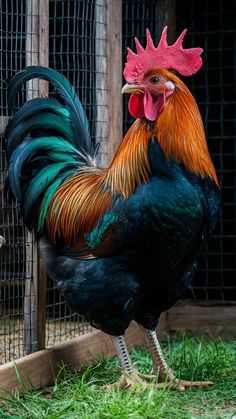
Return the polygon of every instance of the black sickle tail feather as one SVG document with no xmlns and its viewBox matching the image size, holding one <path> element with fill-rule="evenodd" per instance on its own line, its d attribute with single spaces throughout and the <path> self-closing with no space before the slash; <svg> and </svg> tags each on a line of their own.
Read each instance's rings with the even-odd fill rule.
<svg viewBox="0 0 236 419">
<path fill-rule="evenodd" d="M 52 85 L 55 90 L 57 100 L 59 101 L 69 110 L 74 134 L 74 145 L 83 150 L 86 154 L 91 154 L 91 140 L 88 121 L 85 112 L 73 86 L 69 82 L 63 75 L 55 70 L 45 67 L 30 66 L 16 74 L 10 81 L 8 87 L 8 106 L 10 107 L 14 106 L 15 102 L 16 94 L 20 89 L 23 83 L 34 78 L 40 78 L 45 80 L 52 84 Z"/>
</svg>

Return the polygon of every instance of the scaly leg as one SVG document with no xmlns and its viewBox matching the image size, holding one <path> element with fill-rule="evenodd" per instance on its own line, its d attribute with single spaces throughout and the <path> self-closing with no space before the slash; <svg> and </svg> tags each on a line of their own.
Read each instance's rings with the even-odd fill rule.
<svg viewBox="0 0 236 419">
<path fill-rule="evenodd" d="M 125 342 L 124 336 L 121 335 L 117 337 L 113 337 L 114 341 L 114 345 L 116 349 L 118 357 L 122 367 L 122 375 L 118 381 L 113 384 L 104 386 L 105 388 L 109 389 L 113 388 L 124 389 L 129 389 L 137 387 L 141 387 L 145 390 L 151 389 L 151 385 L 147 383 L 144 379 L 146 380 L 148 376 L 142 374 L 135 370 L 132 364 Z M 166 387 L 166 383 L 156 383 L 155 386 L 158 390 Z M 154 376 L 155 380 L 158 377 Z"/>
<path fill-rule="evenodd" d="M 147 341 L 150 351 L 152 358 L 153 363 L 152 368 L 152 372 L 155 376 L 159 374 L 162 381 L 168 380 L 166 381 L 172 382 L 175 378 L 173 373 L 171 369 L 169 369 L 160 346 L 159 342 L 157 338 L 156 332 L 157 331 L 153 330 L 144 329 L 146 333 L 147 337 Z"/>
<path fill-rule="evenodd" d="M 172 370 L 168 368 L 168 367 L 161 349 L 155 330 L 151 330 L 145 329 L 147 335 L 147 339 L 151 354 L 153 362 L 153 373 L 154 375 L 150 375 L 148 379 L 156 377 L 159 374 L 161 381 L 168 383 L 170 388 L 174 388 L 180 391 L 184 391 L 188 388 L 207 388 L 214 383 L 208 381 L 204 382 L 198 381 L 189 381 L 177 379 L 174 375 Z M 145 375 L 141 378 L 145 379 Z"/>
<path fill-rule="evenodd" d="M 144 381 L 140 378 L 138 374 L 133 367 L 127 348 L 125 342 L 124 336 L 121 335 L 113 338 L 114 340 L 114 345 L 116 349 L 119 360 L 121 364 L 122 370 L 122 375 L 118 381 L 112 384 L 103 387 L 110 389 L 110 388 L 127 389 L 133 388 L 141 385 L 144 389 L 148 389 L 149 385 Z"/>
</svg>

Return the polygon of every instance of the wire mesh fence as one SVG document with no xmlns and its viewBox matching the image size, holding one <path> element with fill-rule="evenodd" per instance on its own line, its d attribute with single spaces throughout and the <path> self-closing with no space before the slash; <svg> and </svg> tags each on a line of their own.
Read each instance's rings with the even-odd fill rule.
<svg viewBox="0 0 236 419">
<path fill-rule="evenodd" d="M 63 73 L 75 87 L 78 94 L 83 104 L 89 121 L 92 140 L 95 145 L 95 139 L 102 143 L 100 158 L 105 165 L 107 154 L 106 144 L 102 144 L 106 137 L 106 109 L 107 105 L 105 84 L 101 85 L 106 76 L 106 66 L 101 67 L 100 62 L 101 58 L 105 58 L 105 45 L 101 45 L 102 42 L 106 44 L 106 6 L 104 1 L 80 1 L 68 0 L 64 1 L 56 0 L 51 0 L 49 11 L 49 66 Z M 74 313 L 66 306 L 63 298 L 49 280 L 47 299 L 47 314 L 46 345 L 49 346 L 77 336 L 87 331 L 92 330 L 90 326 L 84 322 L 78 314 Z M 98 91 L 100 94 L 98 98 Z"/>
<path fill-rule="evenodd" d="M 219 222 L 207 249 L 199 260 L 198 269 L 190 296 L 205 301 L 214 299 L 227 300 L 236 300 L 236 237 L 235 224 L 236 186 L 235 155 L 236 144 L 235 140 L 236 114 L 235 88 L 236 84 L 235 63 L 234 59 L 236 51 L 235 2 L 225 2 L 221 0 L 215 2 L 194 0 L 188 1 L 180 1 L 175 2 L 176 13 L 173 17 L 173 9 L 166 9 L 166 14 L 172 15 L 168 30 L 176 25 L 176 35 L 181 33 L 184 28 L 188 28 L 188 34 L 184 42 L 185 47 L 200 46 L 204 48 L 204 64 L 201 70 L 191 78 L 187 77 L 184 81 L 189 87 L 197 101 L 204 121 L 209 148 L 221 182 L 222 192 L 222 202 Z M 134 36 L 138 36 L 141 43 L 145 45 L 145 28 L 149 28 L 154 39 L 158 40 L 162 29 L 166 22 L 161 5 L 166 2 L 134 0 L 123 0 L 123 61 L 126 61 L 126 47 L 128 46 L 135 50 L 134 43 Z M 124 132 L 128 129 L 133 120 L 128 113 L 127 98 L 124 98 Z"/>
<path fill-rule="evenodd" d="M 0 5 L 0 70 L 1 88 L 0 101 L 1 159 L 0 235 L 5 238 L 6 243 L 1 249 L 1 281 L 0 288 L 1 296 L 0 307 L 1 311 L 0 332 L 0 362 L 6 362 L 34 351 L 37 347 L 37 333 L 35 329 L 38 325 L 36 317 L 37 293 L 35 281 L 38 255 L 32 235 L 27 233 L 19 217 L 19 209 L 15 203 L 7 204 L 4 199 L 4 184 L 6 176 L 6 159 L 3 141 L 3 135 L 7 122 L 9 114 L 6 97 L 7 82 L 15 72 L 23 68 L 27 65 L 37 65 L 41 63 L 39 58 L 42 46 L 40 42 L 39 13 L 40 2 L 33 0 L 18 0 L 14 1 L 4 0 Z M 95 137 L 103 143 L 100 152 L 101 164 L 105 164 L 107 157 L 106 133 L 107 115 L 106 110 L 107 106 L 105 82 L 106 72 L 106 5 L 104 0 L 90 1 L 82 1 L 74 0 L 62 1 L 54 0 L 49 2 L 49 18 L 50 30 L 48 44 L 50 66 L 64 73 L 76 89 L 85 108 L 89 120 L 92 139 L 95 143 Z M 49 282 L 47 292 L 46 339 L 46 346 L 50 346 L 87 332 L 92 328 L 79 316 L 71 312 L 51 282 Z M 37 80 L 23 88 L 19 97 L 16 110 L 27 99 L 38 96 L 40 88 Z"/>
<path fill-rule="evenodd" d="M 106 17 L 106 0 L 79 1 L 71 0 L 64 1 L 56 0 L 51 0 L 49 12 L 49 65 L 64 74 L 75 87 L 80 99 L 83 104 L 89 121 L 91 136 L 93 143 L 100 142 L 99 157 L 101 166 L 106 164 L 108 152 L 107 147 L 107 104 L 106 61 L 107 26 Z M 49 279 L 47 311 L 46 345 L 50 346 L 56 342 L 61 342 L 91 330 L 91 327 L 78 314 L 74 313 L 66 306 L 63 298 Z"/>
<path fill-rule="evenodd" d="M 1 254 L 1 266 L 0 289 L 1 298 L 0 305 L 1 314 L 0 327 L 0 362 L 4 362 L 20 356 L 24 354 L 24 313 L 23 309 L 25 293 L 24 293 L 26 269 L 26 249 L 29 244 L 25 230 L 20 219 L 17 205 L 13 202 L 8 204 L 4 201 L 4 194 L 3 189 L 6 176 L 6 163 L 3 139 L 3 134 L 9 115 L 6 97 L 7 80 L 18 70 L 25 66 L 26 58 L 26 51 L 25 47 L 26 35 L 26 10 L 24 1 L 19 0 L 14 2 L 1 1 L 0 5 L 0 108 L 1 106 L 0 119 L 1 153 L 1 182 L 0 205 L 0 234 L 4 237 L 6 242 L 0 250 Z M 19 99 L 21 103 L 24 96 L 24 91 Z M 32 277 L 32 272 L 28 271 L 28 278 Z"/>
<path fill-rule="evenodd" d="M 204 50 L 203 58 L 204 62 L 203 68 L 187 82 L 197 101 L 204 121 L 209 148 L 220 179 L 221 187 L 221 210 L 219 222 L 207 249 L 200 259 L 193 289 L 193 296 L 205 300 L 219 299 L 224 300 L 236 300 L 236 224 L 235 217 L 236 195 L 236 117 L 236 75 L 235 68 L 236 40 L 236 28 L 235 24 L 236 16 L 235 2 L 226 2 L 220 0 L 216 2 L 194 0 L 190 1 L 176 1 L 176 8 L 177 13 L 176 18 L 178 33 L 184 26 L 190 29 L 186 38 L 186 46 L 202 46 Z"/>
</svg>

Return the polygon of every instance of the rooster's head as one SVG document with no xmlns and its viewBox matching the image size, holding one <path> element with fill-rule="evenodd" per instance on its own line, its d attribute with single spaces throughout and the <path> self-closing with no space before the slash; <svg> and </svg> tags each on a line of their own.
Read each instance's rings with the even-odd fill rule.
<svg viewBox="0 0 236 419">
<path fill-rule="evenodd" d="M 203 50 L 200 48 L 183 49 L 182 42 L 187 30 L 183 31 L 177 40 L 173 45 L 168 46 L 166 38 L 167 30 L 166 26 L 163 31 L 159 45 L 155 47 L 152 39 L 149 30 L 146 31 L 147 41 L 146 49 L 142 47 L 137 38 L 135 38 L 137 53 L 128 49 L 127 61 L 125 66 L 124 75 L 127 82 L 123 88 L 121 93 L 132 93 L 131 97 L 129 101 L 129 110 L 132 116 L 139 118 L 143 116 L 149 121 L 155 121 L 165 104 L 166 99 L 171 96 L 175 89 L 175 82 L 178 78 L 168 71 L 169 68 L 177 71 L 182 75 L 189 76 L 197 72 L 202 65 L 202 60 L 200 56 Z"/>
</svg>

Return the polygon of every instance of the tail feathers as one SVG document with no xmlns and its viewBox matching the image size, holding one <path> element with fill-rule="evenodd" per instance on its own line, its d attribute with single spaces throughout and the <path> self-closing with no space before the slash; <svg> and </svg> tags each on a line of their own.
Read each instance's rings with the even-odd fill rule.
<svg viewBox="0 0 236 419">
<path fill-rule="evenodd" d="M 62 138 L 56 137 L 42 137 L 32 140 L 28 139 L 18 146 L 12 154 L 9 164 L 8 176 L 12 191 L 15 197 L 21 204 L 21 210 L 24 221 L 28 228 L 33 228 L 36 219 L 37 221 L 41 210 L 44 215 L 40 219 L 40 228 L 42 228 L 45 220 L 48 205 L 53 195 L 62 182 L 73 176 L 81 170 L 83 170 L 84 164 L 84 156 L 72 145 Z M 42 211 L 42 201 L 44 202 Z"/>
<path fill-rule="evenodd" d="M 77 148 L 89 155 L 92 153 L 92 147 L 90 134 L 88 121 L 81 103 L 73 87 L 66 78 L 55 70 L 45 67 L 31 66 L 17 73 L 10 81 L 8 87 L 8 103 L 10 107 L 14 106 L 16 93 L 21 87 L 24 82 L 34 78 L 40 78 L 46 80 L 52 84 L 55 90 L 57 99 L 70 113 L 70 117 L 73 128 L 74 136 L 73 141 Z"/>
<path fill-rule="evenodd" d="M 33 228 L 34 224 L 38 222 L 38 231 L 42 230 L 43 228 L 48 206 L 53 195 L 62 182 L 63 182 L 75 174 L 76 163 L 67 163 L 62 162 L 58 163 L 53 163 L 41 169 L 29 184 L 27 185 L 22 202 L 21 210 L 25 224 L 31 229 Z"/>
<path fill-rule="evenodd" d="M 14 116 L 9 122 L 6 128 L 5 135 L 7 137 L 9 133 L 9 131 L 15 127 L 22 119 L 23 118 L 27 119 L 29 117 L 43 111 L 53 111 L 59 107 L 59 108 L 63 108 L 63 104 L 62 106 L 56 99 L 52 98 L 36 98 L 28 101 L 14 114 Z"/>
<path fill-rule="evenodd" d="M 47 158 L 50 162 L 58 162 L 60 161 L 68 164 L 72 161 L 76 163 L 78 168 L 81 162 L 81 156 L 80 152 L 66 142 L 64 139 L 56 137 L 41 137 L 34 140 L 28 139 L 17 147 L 10 158 L 8 175 L 12 190 L 17 200 L 21 201 L 22 182 L 27 182 L 27 172 L 29 177 L 34 175 L 33 171 L 38 169 L 33 158 L 39 156 L 39 160 Z"/>
<path fill-rule="evenodd" d="M 59 102 L 54 99 L 46 99 L 40 98 L 38 99 L 34 99 L 25 103 L 14 116 L 10 121 L 6 129 L 5 134 L 7 153 L 8 158 L 19 144 L 30 134 L 31 138 L 46 135 L 60 136 L 65 137 L 68 142 L 73 142 L 73 133 L 70 121 L 70 114 Z"/>
<path fill-rule="evenodd" d="M 23 83 L 30 79 L 38 77 L 49 81 L 55 89 L 56 97 L 32 99 L 24 104 L 18 111 L 9 123 L 6 130 L 6 145 L 9 164 L 8 179 L 5 184 L 8 190 L 8 197 L 12 193 L 21 206 L 21 212 L 26 226 L 41 231 L 44 227 L 49 204 L 59 187 L 66 181 L 79 173 L 96 170 L 95 155 L 97 149 L 92 149 L 88 123 L 87 119 L 79 99 L 74 89 L 65 77 L 54 70 L 42 67 L 29 67 L 14 76 L 8 86 L 8 100 L 10 106 L 14 105 L 15 96 Z"/>
</svg>

